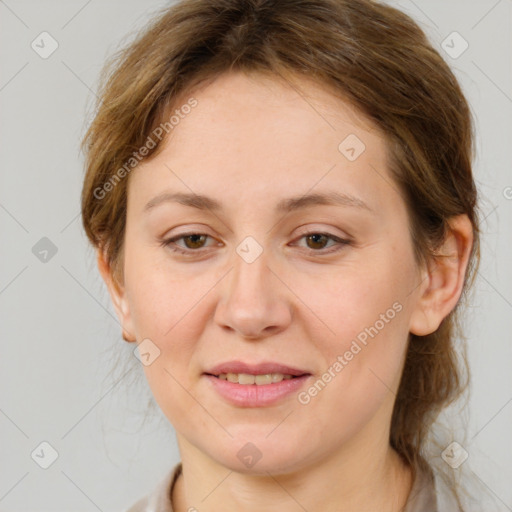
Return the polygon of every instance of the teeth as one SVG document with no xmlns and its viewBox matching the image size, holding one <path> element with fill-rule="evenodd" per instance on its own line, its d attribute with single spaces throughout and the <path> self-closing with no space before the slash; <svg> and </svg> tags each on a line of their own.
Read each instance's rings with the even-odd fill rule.
<svg viewBox="0 0 512 512">
<path fill-rule="evenodd" d="M 226 374 L 221 374 L 217 377 L 222 380 L 226 380 L 230 382 L 245 385 L 255 384 L 258 385 L 262 385 L 281 382 L 283 380 L 288 380 L 293 378 L 292 375 L 285 375 L 280 373 L 276 373 L 257 375 L 245 374 L 243 373 L 239 374 L 230 373 Z"/>
</svg>

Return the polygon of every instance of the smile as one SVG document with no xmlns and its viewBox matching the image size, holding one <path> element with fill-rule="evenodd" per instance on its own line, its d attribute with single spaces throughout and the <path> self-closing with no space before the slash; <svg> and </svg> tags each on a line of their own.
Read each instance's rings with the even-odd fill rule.
<svg viewBox="0 0 512 512">
<path fill-rule="evenodd" d="M 306 383 L 311 376 L 310 374 L 306 374 L 299 376 L 284 375 L 277 373 L 272 374 L 255 375 L 243 374 L 221 374 L 218 376 L 207 374 L 204 375 L 215 394 L 232 405 L 240 407 L 262 407 L 276 405 L 292 395 L 295 396 Z"/>
<path fill-rule="evenodd" d="M 291 379 L 297 377 L 288 374 L 276 373 L 272 373 L 255 375 L 243 373 L 238 374 L 232 373 L 223 373 L 217 376 L 220 380 L 226 380 L 233 383 L 237 383 L 243 385 L 263 385 L 281 382 L 282 380 L 286 380 Z"/>
</svg>

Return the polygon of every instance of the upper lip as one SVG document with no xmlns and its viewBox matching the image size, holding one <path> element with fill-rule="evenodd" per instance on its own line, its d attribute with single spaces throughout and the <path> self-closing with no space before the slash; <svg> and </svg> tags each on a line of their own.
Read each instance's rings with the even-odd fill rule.
<svg viewBox="0 0 512 512">
<path fill-rule="evenodd" d="M 287 374 L 295 376 L 301 376 L 310 373 L 304 370 L 274 362 L 264 362 L 256 364 L 251 364 L 240 361 L 231 361 L 217 364 L 204 373 L 216 376 L 227 373 L 256 375 L 276 373 Z"/>
</svg>

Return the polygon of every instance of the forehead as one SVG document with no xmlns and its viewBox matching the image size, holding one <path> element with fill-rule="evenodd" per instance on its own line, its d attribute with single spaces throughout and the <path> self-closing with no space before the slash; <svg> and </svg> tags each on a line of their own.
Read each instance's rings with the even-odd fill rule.
<svg viewBox="0 0 512 512">
<path fill-rule="evenodd" d="M 378 189 L 386 184 L 382 179 L 387 172 L 387 149 L 385 139 L 381 131 L 352 105 L 313 81 L 301 78 L 299 82 L 282 78 L 253 74 L 249 76 L 238 72 L 223 75 L 207 85 L 182 95 L 172 108 L 179 110 L 191 97 L 197 101 L 197 105 L 181 116 L 165 141 L 161 152 L 155 157 L 138 165 L 129 179 L 134 182 L 130 194 L 147 197 L 167 186 L 189 192 L 204 193 L 235 201 L 243 195 L 248 200 L 262 199 L 274 195 L 288 196 L 303 193 L 318 187 L 342 190 L 349 193 L 365 190 L 364 195 L 374 195 L 373 205 L 379 207 Z M 355 149 L 357 159 L 348 158 L 346 150 Z"/>
<path fill-rule="evenodd" d="M 317 144 L 321 137 L 328 144 L 350 133 L 358 133 L 368 138 L 368 142 L 378 142 L 384 135 L 372 121 L 365 116 L 340 93 L 324 84 L 320 84 L 307 77 L 291 77 L 254 73 L 231 72 L 222 75 L 212 82 L 194 89 L 187 94 L 182 94 L 173 107 L 179 109 L 192 95 L 198 102 L 198 106 L 180 121 L 179 126 L 170 132 L 169 142 L 175 138 L 175 145 L 180 146 L 191 130 L 211 139 L 217 134 L 221 136 L 227 133 L 232 137 L 224 143 L 230 145 L 242 140 L 247 150 L 247 136 L 251 136 L 251 145 L 255 146 L 259 143 L 271 148 L 280 144 L 293 143 L 293 138 L 299 141 L 307 137 L 313 139 Z M 294 147 L 295 152 L 301 148 Z"/>
</svg>

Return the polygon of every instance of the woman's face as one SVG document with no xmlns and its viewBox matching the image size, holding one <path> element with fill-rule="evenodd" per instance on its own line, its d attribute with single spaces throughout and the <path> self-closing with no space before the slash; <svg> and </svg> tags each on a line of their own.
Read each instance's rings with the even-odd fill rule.
<svg viewBox="0 0 512 512">
<path fill-rule="evenodd" d="M 194 95 L 198 104 L 178 121 L 160 154 L 132 170 L 129 186 L 124 258 L 124 285 L 120 299 L 123 326 L 142 342 L 144 370 L 155 399 L 176 430 L 181 449 L 194 447 L 214 461 L 239 472 L 290 471 L 364 444 L 367 457 L 373 448 L 387 443 L 390 420 L 409 333 L 419 312 L 420 273 L 414 262 L 406 209 L 387 168 L 385 141 L 381 133 L 347 104 L 309 82 L 301 82 L 307 97 L 282 82 L 228 73 Z M 274 374 L 247 385 L 208 374 L 219 373 Z M 295 368 L 302 377 L 281 379 L 288 369 L 279 366 Z M 173 200 L 172 195 L 181 193 L 187 200 Z M 250 382 L 252 377 L 240 376 L 241 382 Z M 208 202 L 198 200 L 197 195 L 208 197 Z"/>
</svg>

